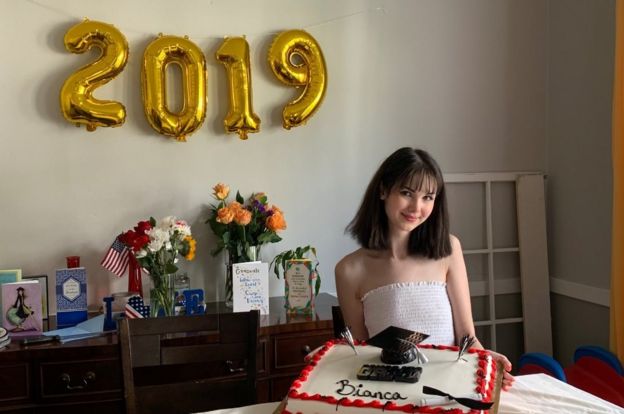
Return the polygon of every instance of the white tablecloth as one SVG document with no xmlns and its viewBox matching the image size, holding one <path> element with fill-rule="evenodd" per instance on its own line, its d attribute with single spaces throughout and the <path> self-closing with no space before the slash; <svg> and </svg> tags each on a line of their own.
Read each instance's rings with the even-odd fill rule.
<svg viewBox="0 0 624 414">
<path fill-rule="evenodd" d="M 501 397 L 498 414 L 615 414 L 624 414 L 624 409 L 579 389 L 544 374 L 517 376 L 513 387 L 508 391 L 501 391 Z M 208 414 L 272 414 L 280 403 L 274 402 L 232 409 L 212 411 Z"/>
</svg>

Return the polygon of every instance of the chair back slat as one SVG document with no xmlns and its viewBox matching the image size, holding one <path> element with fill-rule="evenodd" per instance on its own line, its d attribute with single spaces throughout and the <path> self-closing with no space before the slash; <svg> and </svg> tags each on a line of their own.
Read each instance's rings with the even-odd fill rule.
<svg viewBox="0 0 624 414">
<path fill-rule="evenodd" d="M 232 401 L 238 401 L 245 406 L 245 398 L 238 390 L 246 386 L 245 380 L 236 379 L 229 381 L 212 382 L 208 381 L 199 383 L 195 382 L 182 383 L 171 385 L 169 384 L 143 387 L 138 391 L 137 398 L 142 401 L 141 412 L 148 413 L 190 413 L 214 410 L 226 407 L 233 407 Z"/>
<path fill-rule="evenodd" d="M 204 411 L 253 404 L 256 400 L 255 386 L 256 382 L 256 355 L 258 347 L 258 333 L 259 315 L 258 311 L 236 313 L 183 316 L 162 318 L 122 320 L 120 324 L 120 334 L 127 412 L 132 414 L 149 413 L 166 413 L 171 414 Z"/>
<path fill-rule="evenodd" d="M 161 364 L 165 365 L 191 363 L 197 363 L 228 360 L 241 360 L 247 358 L 247 342 L 231 343 L 228 347 L 223 347 L 223 344 L 215 344 L 188 346 L 172 347 L 163 347 L 161 350 Z"/>
</svg>

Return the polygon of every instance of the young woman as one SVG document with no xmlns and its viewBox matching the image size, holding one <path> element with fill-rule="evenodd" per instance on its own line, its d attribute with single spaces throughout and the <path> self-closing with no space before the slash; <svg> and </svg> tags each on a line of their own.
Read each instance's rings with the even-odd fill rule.
<svg viewBox="0 0 624 414">
<path fill-rule="evenodd" d="M 429 334 L 425 342 L 443 345 L 454 345 L 465 335 L 475 336 L 466 268 L 459 239 L 449 233 L 449 223 L 444 183 L 441 171 L 434 159 L 426 151 L 405 147 L 394 152 L 382 163 L 369 184 L 358 211 L 346 230 L 363 246 L 346 256 L 336 265 L 335 274 L 338 298 L 345 322 L 350 328 L 354 338 L 367 339 L 391 325 Z M 503 389 L 509 389 L 514 379 L 509 373 L 512 365 L 505 356 L 492 352 L 493 356 L 504 365 Z M 477 340 L 474 347 L 484 348 Z"/>
</svg>

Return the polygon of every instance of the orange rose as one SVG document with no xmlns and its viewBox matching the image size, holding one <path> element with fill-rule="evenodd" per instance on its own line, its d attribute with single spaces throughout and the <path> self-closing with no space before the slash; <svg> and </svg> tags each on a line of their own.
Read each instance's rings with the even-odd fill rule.
<svg viewBox="0 0 624 414">
<path fill-rule="evenodd" d="M 283 215 L 283 211 L 278 207 L 279 206 L 273 205 L 271 209 L 273 212 L 278 213 Z"/>
<path fill-rule="evenodd" d="M 238 225 L 244 226 L 250 223 L 252 216 L 251 212 L 249 210 L 242 208 L 235 210 L 235 215 L 234 220 Z"/>
<path fill-rule="evenodd" d="M 222 183 L 219 183 L 213 187 L 214 195 L 218 200 L 224 200 L 228 197 L 230 189 L 229 186 L 226 185 Z"/>
<path fill-rule="evenodd" d="M 275 232 L 286 229 L 287 225 L 282 213 L 275 210 L 272 215 L 268 217 L 266 221 L 266 225 L 268 229 Z"/>
<path fill-rule="evenodd" d="M 231 201 L 233 202 L 229 203 L 228 208 L 235 212 L 241 209 L 243 209 L 243 207 L 240 203 L 236 201 Z"/>
<path fill-rule="evenodd" d="M 217 212 L 217 216 L 216 221 L 223 224 L 229 224 L 234 218 L 235 214 L 233 210 L 228 207 L 222 207 L 224 208 L 220 208 Z"/>
</svg>

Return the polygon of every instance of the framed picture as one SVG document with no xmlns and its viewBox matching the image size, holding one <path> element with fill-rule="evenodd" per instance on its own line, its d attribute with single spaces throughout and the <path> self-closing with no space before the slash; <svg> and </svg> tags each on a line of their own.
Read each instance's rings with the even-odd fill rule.
<svg viewBox="0 0 624 414">
<path fill-rule="evenodd" d="M 15 282 L 20 281 L 22 277 L 22 273 L 21 269 L 12 269 L 8 270 L 0 270 L 0 285 L 4 283 L 11 283 Z"/>
<path fill-rule="evenodd" d="M 48 299 L 48 279 L 47 275 L 28 275 L 23 277 L 24 280 L 30 279 L 31 280 L 38 280 L 41 287 L 42 316 L 43 320 L 47 320 L 49 316 Z"/>
</svg>

